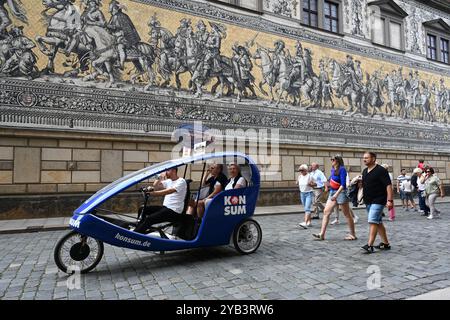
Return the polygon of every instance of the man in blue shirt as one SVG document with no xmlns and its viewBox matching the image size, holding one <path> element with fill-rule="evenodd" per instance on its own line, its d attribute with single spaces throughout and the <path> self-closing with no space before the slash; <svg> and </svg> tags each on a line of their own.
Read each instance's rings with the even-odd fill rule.
<svg viewBox="0 0 450 320">
<path fill-rule="evenodd" d="M 310 174 L 312 178 L 315 183 L 314 185 L 310 185 L 314 188 L 314 200 L 313 205 L 314 207 L 313 212 L 312 219 L 318 219 L 320 218 L 319 213 L 324 210 L 324 207 L 320 200 L 325 188 L 326 188 L 325 184 L 327 180 L 327 179 L 323 172 L 319 169 L 319 165 L 316 163 L 312 163 L 311 166 L 311 172 Z"/>
</svg>

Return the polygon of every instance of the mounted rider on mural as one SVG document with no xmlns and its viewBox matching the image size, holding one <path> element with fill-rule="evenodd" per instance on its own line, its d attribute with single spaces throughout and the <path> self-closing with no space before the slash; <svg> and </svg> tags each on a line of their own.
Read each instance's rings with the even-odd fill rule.
<svg viewBox="0 0 450 320">
<path fill-rule="evenodd" d="M 106 27 L 116 36 L 117 49 L 119 53 L 119 59 L 120 67 L 123 71 L 125 61 L 128 55 L 132 55 L 133 49 L 135 52 L 137 46 L 141 40 L 141 39 L 132 21 L 128 15 L 123 12 L 124 6 L 120 4 L 117 0 L 112 0 L 109 6 L 109 12 L 111 13 L 111 17 Z"/>
<path fill-rule="evenodd" d="M 207 79 L 210 72 L 215 73 L 219 73 L 223 70 L 222 66 L 220 52 L 222 41 L 222 39 L 225 39 L 227 35 L 225 26 L 219 23 L 209 22 L 212 30 L 205 44 L 206 53 L 204 58 L 203 69 L 203 79 Z"/>
<path fill-rule="evenodd" d="M 106 20 L 104 15 L 100 9 L 100 6 L 102 6 L 101 0 L 83 0 L 83 4 L 85 5 L 85 9 L 81 15 L 81 24 L 83 28 L 87 26 L 93 26 L 106 27 Z M 80 41 L 86 44 L 90 42 L 85 33 L 81 32 L 77 32 L 72 38 L 64 52 L 67 56 L 79 45 Z"/>
<path fill-rule="evenodd" d="M 293 59 L 292 60 L 292 69 L 289 75 L 288 87 L 290 87 L 294 86 L 299 87 L 304 83 L 305 79 L 305 75 L 306 67 L 304 58 L 303 47 L 300 41 L 297 41 L 296 46 L 296 53 Z M 301 82 L 298 84 L 294 84 L 298 81 Z"/>
</svg>

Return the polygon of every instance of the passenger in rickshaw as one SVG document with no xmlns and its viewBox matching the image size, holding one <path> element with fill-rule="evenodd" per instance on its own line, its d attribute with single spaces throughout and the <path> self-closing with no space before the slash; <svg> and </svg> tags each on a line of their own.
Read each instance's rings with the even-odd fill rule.
<svg viewBox="0 0 450 320">
<path fill-rule="evenodd" d="M 181 222 L 183 218 L 182 214 L 184 209 L 185 200 L 187 191 L 187 184 L 184 178 L 178 177 L 178 168 L 173 168 L 166 171 L 165 174 L 161 174 L 151 187 L 146 188 L 151 196 L 164 196 L 163 206 L 147 206 L 142 214 L 142 218 L 136 227 L 134 231 L 140 233 L 145 233 L 154 224 L 165 222 Z"/>
<path fill-rule="evenodd" d="M 187 209 L 187 214 L 194 215 L 195 207 L 197 207 L 197 217 L 202 218 L 204 214 L 205 210 L 205 203 L 209 203 L 215 195 L 219 193 L 224 190 L 228 182 L 227 178 L 223 172 L 223 165 L 214 163 L 209 168 L 203 179 L 201 186 L 204 187 L 209 187 L 208 189 L 207 196 L 202 199 L 200 198 L 197 203 L 196 199 L 190 201 L 188 211 Z M 202 196 L 201 192 L 198 193 L 197 198 Z"/>
<path fill-rule="evenodd" d="M 247 181 L 242 175 L 240 166 L 236 163 L 232 163 L 228 165 L 229 178 L 228 183 L 225 188 L 225 190 L 236 189 L 243 188 L 247 187 Z"/>
</svg>

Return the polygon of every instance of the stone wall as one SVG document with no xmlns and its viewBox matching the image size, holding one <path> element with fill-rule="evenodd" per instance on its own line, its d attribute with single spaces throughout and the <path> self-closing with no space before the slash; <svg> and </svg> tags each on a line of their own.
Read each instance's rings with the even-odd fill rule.
<svg viewBox="0 0 450 320">
<path fill-rule="evenodd" d="M 107 184 L 128 173 L 142 168 L 151 164 L 170 159 L 173 144 L 168 137 L 134 137 L 123 135 L 57 132 L 53 131 L 24 130 L 18 131 L 1 129 L 0 137 L 0 219 L 68 215 L 89 196 Z M 280 170 L 273 175 L 262 178 L 262 190 L 258 205 L 298 204 L 298 196 L 295 185 L 296 169 L 300 164 L 316 162 L 328 173 L 331 168 L 330 157 L 336 154 L 342 154 L 351 177 L 359 174 L 364 167 L 361 158 L 364 149 L 337 147 L 314 147 L 299 143 L 280 145 Z M 434 167 L 445 184 L 450 183 L 450 152 L 422 153 L 399 150 L 388 150 L 378 149 L 379 162 L 389 164 L 395 178 L 402 167 L 411 173 L 419 158 L 423 158 Z M 136 188 L 132 188 L 127 195 L 110 204 L 110 208 L 124 212 L 134 212 L 141 201 Z M 186 176 L 196 181 L 201 179 L 201 166 L 194 165 Z"/>
</svg>

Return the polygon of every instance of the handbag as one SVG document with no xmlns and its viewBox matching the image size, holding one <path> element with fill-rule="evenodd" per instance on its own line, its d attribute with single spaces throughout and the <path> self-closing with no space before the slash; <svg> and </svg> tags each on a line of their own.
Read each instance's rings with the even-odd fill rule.
<svg viewBox="0 0 450 320">
<path fill-rule="evenodd" d="M 328 199 L 329 195 L 329 190 L 325 190 L 327 191 L 323 191 L 319 199 L 320 202 L 322 203 L 326 203 Z"/>
</svg>

